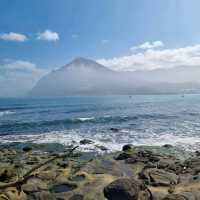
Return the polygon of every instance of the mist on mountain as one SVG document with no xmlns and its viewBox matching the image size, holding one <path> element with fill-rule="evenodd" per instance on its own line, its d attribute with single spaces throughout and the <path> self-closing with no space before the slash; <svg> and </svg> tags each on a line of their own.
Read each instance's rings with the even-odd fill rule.
<svg viewBox="0 0 200 200">
<path fill-rule="evenodd" d="M 83 58 L 77 58 L 70 63 L 56 70 L 54 70 L 40 79 L 36 85 L 31 91 L 29 95 L 34 96 L 56 96 L 79 95 L 107 95 L 136 94 L 151 94 L 186 93 L 198 93 L 200 90 L 200 86 L 199 81 L 200 71 L 199 67 L 186 67 L 182 66 L 174 68 L 166 69 L 159 69 L 148 71 L 123 72 L 119 71 L 114 71 L 92 60 Z"/>
</svg>

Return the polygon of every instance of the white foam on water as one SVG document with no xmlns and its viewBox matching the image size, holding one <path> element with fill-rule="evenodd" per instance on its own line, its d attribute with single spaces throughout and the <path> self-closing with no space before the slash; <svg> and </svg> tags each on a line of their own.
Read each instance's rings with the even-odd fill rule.
<svg viewBox="0 0 200 200">
<path fill-rule="evenodd" d="M 194 151 L 199 150 L 200 146 L 200 137 L 196 136 L 195 137 L 191 136 L 177 136 L 171 133 L 163 134 L 159 136 L 155 134 L 150 134 L 149 136 L 138 138 L 137 134 L 133 132 L 128 132 L 126 129 L 121 132 L 117 133 L 122 139 L 118 142 L 118 136 L 104 133 L 89 134 L 85 134 L 81 133 L 76 130 L 70 130 L 70 132 L 66 131 L 55 131 L 47 133 L 40 134 L 34 135 L 12 135 L 0 136 L 0 142 L 4 143 L 19 142 L 31 142 L 40 144 L 43 143 L 57 143 L 62 144 L 67 146 L 72 144 L 79 145 L 80 140 L 85 139 L 90 139 L 95 143 L 84 145 L 80 145 L 80 151 L 97 151 L 102 152 L 97 146 L 103 146 L 107 148 L 109 152 L 117 151 L 121 150 L 122 146 L 126 144 L 132 144 L 138 146 L 138 145 L 157 146 L 161 146 L 165 144 L 170 144 L 181 148 L 185 150 Z"/>
<path fill-rule="evenodd" d="M 15 112 L 7 110 L 5 111 L 0 111 L 0 117 L 4 116 L 5 115 L 15 114 Z"/>
<path fill-rule="evenodd" d="M 87 117 L 83 118 L 79 118 L 77 119 L 83 122 L 87 121 L 91 121 L 95 119 L 94 117 Z"/>
</svg>

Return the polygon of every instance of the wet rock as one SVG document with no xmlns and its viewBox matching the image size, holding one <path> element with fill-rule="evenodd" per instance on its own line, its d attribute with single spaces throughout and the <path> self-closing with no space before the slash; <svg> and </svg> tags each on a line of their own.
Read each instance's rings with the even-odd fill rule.
<svg viewBox="0 0 200 200">
<path fill-rule="evenodd" d="M 177 174 L 181 174 L 179 173 L 183 172 L 184 168 L 184 165 L 180 162 L 182 161 L 172 158 L 174 159 L 170 158 L 161 158 L 157 165 L 158 168 L 161 169 L 165 169 L 167 171 L 171 172 L 175 172 Z"/>
<path fill-rule="evenodd" d="M 174 185 L 178 184 L 179 180 L 179 176 L 176 175 L 176 174 L 164 171 L 165 170 L 158 169 L 154 169 L 154 168 L 152 169 L 145 169 L 139 174 L 140 178 L 145 179 L 150 185 L 157 186 L 170 186 L 171 184 Z"/>
<path fill-rule="evenodd" d="M 99 145 L 95 145 L 96 147 L 102 151 L 108 151 L 108 148 L 104 147 L 106 146 Z"/>
<path fill-rule="evenodd" d="M 24 146 L 22 150 L 25 152 L 28 152 L 32 150 L 32 147 L 28 146 Z"/>
<path fill-rule="evenodd" d="M 173 148 L 173 145 L 169 144 L 166 144 L 162 146 L 165 148 Z"/>
<path fill-rule="evenodd" d="M 84 139 L 80 141 L 81 146 L 82 145 L 92 144 L 95 143 L 91 140 L 87 139 Z"/>
<path fill-rule="evenodd" d="M 135 164 L 139 162 L 146 164 L 150 164 L 150 162 L 148 158 L 139 157 L 136 155 L 132 155 L 124 161 L 126 162 L 124 163 L 131 164 Z"/>
<path fill-rule="evenodd" d="M 152 156 L 156 156 L 152 154 L 154 153 L 153 152 L 149 150 L 139 150 L 137 153 L 138 156 L 141 157 L 148 158 Z"/>
<path fill-rule="evenodd" d="M 133 149 L 135 147 L 131 144 L 126 144 L 128 145 L 125 145 L 122 147 L 122 151 L 129 151 Z"/>
<path fill-rule="evenodd" d="M 59 193 L 68 192 L 73 190 L 77 188 L 77 185 L 76 184 L 68 183 L 61 183 L 63 184 L 58 184 L 51 187 L 50 190 L 51 192 L 55 193 Z"/>
<path fill-rule="evenodd" d="M 115 132 L 119 132 L 119 129 L 117 128 L 110 128 L 111 131 Z"/>
<path fill-rule="evenodd" d="M 130 153 L 124 152 L 122 153 L 120 153 L 117 157 L 116 155 L 115 160 L 125 160 L 132 157 L 132 155 Z"/>
<path fill-rule="evenodd" d="M 146 188 L 144 184 L 140 183 L 140 182 L 133 179 L 126 178 L 123 178 L 116 180 L 104 188 L 104 196 L 109 200 L 123 200 L 121 199 L 128 200 L 137 200 L 139 195 L 139 192 L 145 190 Z"/>
</svg>

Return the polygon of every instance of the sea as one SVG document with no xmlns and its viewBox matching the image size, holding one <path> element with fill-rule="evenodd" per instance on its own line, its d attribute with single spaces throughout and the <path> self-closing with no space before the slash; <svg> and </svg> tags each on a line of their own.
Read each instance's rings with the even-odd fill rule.
<svg viewBox="0 0 200 200">
<path fill-rule="evenodd" d="M 83 145 L 81 147 L 83 151 L 92 151 L 97 150 L 97 146 L 101 145 L 105 147 L 110 151 L 120 150 L 124 144 L 159 146 L 166 144 L 170 144 L 189 151 L 195 151 L 200 149 L 200 95 L 196 94 L 187 94 L 185 95 L 147 95 L 117 96 L 67 97 L 45 98 L 0 98 L 0 143 L 24 142 L 41 143 L 59 143 L 67 146 L 73 143 L 79 144 L 80 140 L 87 139 L 93 140 L 95 144 Z"/>
</svg>

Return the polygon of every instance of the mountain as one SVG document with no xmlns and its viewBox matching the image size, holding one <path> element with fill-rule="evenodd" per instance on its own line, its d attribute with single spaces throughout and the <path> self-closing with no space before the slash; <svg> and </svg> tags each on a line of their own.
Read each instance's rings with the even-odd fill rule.
<svg viewBox="0 0 200 200">
<path fill-rule="evenodd" d="M 118 73 L 111 70 L 91 60 L 83 58 L 77 58 L 70 63 L 57 70 L 52 71 L 52 72 L 40 79 L 36 86 L 32 89 L 31 94 L 33 96 L 52 96 L 75 95 L 80 95 L 101 94 L 107 94 L 112 93 L 112 90 L 116 81 L 114 77 L 116 77 Z"/>
<path fill-rule="evenodd" d="M 182 93 L 198 93 L 200 90 L 199 78 L 200 76 L 200 67 L 194 67 L 189 69 L 183 66 L 170 69 L 160 69 L 149 71 L 121 72 L 111 70 L 104 66 L 96 62 L 89 59 L 81 58 L 77 58 L 70 63 L 64 66 L 59 69 L 53 71 L 42 78 L 38 82 L 35 86 L 30 93 L 31 96 L 56 96 L 79 95 L 99 95 L 122 94 L 149 94 Z"/>
</svg>

